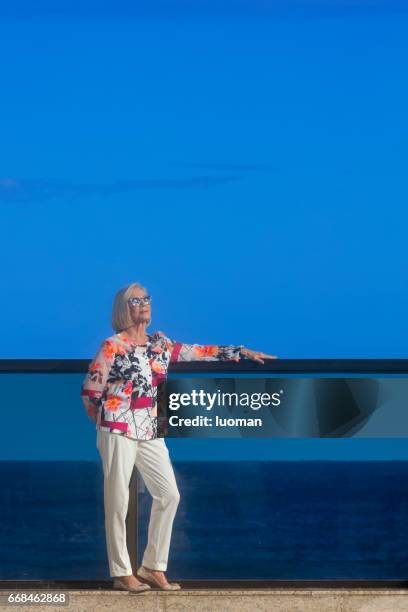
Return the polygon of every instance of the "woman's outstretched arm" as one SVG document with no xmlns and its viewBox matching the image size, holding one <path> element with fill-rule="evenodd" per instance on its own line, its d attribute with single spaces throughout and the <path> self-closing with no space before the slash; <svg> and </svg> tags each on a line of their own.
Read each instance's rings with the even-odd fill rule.
<svg viewBox="0 0 408 612">
<path fill-rule="evenodd" d="M 165 339 L 168 348 L 171 352 L 170 362 L 196 361 L 239 361 L 243 358 L 251 359 L 260 363 L 264 363 L 263 358 L 277 359 L 276 355 L 271 355 L 258 351 L 254 351 L 247 348 L 243 345 L 212 345 L 190 344 L 180 342 L 169 338 L 162 332 L 159 332 Z"/>
<path fill-rule="evenodd" d="M 163 332 L 160 332 L 165 339 L 167 347 L 171 353 L 170 362 L 201 361 L 239 361 L 241 356 L 241 349 L 244 348 L 243 345 L 207 345 L 192 343 L 194 344 L 183 343 L 173 339 L 168 338 Z"/>
</svg>

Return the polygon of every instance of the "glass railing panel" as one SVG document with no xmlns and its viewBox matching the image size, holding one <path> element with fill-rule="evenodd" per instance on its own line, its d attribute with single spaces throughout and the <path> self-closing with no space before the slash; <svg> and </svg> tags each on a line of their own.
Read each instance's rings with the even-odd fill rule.
<svg viewBox="0 0 408 612">
<path fill-rule="evenodd" d="M 408 462 L 406 402 L 408 383 L 407 376 L 385 374 L 384 380 L 391 391 L 392 402 L 380 397 L 378 409 L 356 426 L 356 420 L 344 404 L 344 423 L 336 422 L 336 427 L 343 426 L 344 437 L 320 438 L 283 437 L 257 438 L 217 438 L 218 432 L 208 433 L 206 438 L 166 438 L 181 497 L 174 523 L 168 570 L 169 578 L 185 579 L 356 580 L 405 579 L 408 562 L 408 491 L 403 485 L 408 474 Z M 151 498 L 139 477 L 138 556 L 141 560 L 146 543 Z M 365 378 L 369 394 L 377 385 L 379 375 L 343 373 L 331 374 L 329 378 L 354 377 Z M 171 381 L 197 379 L 198 373 L 188 374 L 175 373 L 169 377 L 170 389 L 174 391 Z M 226 375 L 224 371 L 202 374 L 202 380 L 214 377 L 219 382 Z M 353 431 L 347 430 L 346 421 L 352 417 Z M 395 421 L 386 430 L 387 414 Z M 235 372 L 229 375 L 236 378 L 249 376 Z M 384 438 L 371 436 L 379 434 L 384 425 Z M 252 377 L 275 377 L 264 373 Z M 305 378 L 305 374 L 286 376 Z M 323 375 L 315 374 L 310 377 L 317 379 Z"/>
</svg>

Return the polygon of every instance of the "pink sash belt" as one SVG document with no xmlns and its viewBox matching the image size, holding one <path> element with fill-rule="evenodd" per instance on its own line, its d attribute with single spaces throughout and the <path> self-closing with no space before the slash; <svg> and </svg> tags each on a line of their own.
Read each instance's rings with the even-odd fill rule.
<svg viewBox="0 0 408 612">
<path fill-rule="evenodd" d="M 151 407 L 153 402 L 153 398 L 152 397 L 142 396 L 144 397 L 140 397 L 132 398 L 131 400 L 130 407 L 132 410 L 142 408 Z"/>
<path fill-rule="evenodd" d="M 108 427 L 112 429 L 116 429 L 127 432 L 128 428 L 127 423 L 116 422 L 112 421 L 102 420 L 100 422 L 100 426 L 104 427 Z"/>
</svg>

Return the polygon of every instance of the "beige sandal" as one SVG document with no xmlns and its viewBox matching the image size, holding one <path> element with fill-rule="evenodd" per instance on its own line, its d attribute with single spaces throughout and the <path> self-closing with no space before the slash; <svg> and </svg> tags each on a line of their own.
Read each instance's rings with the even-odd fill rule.
<svg viewBox="0 0 408 612">
<path fill-rule="evenodd" d="M 123 583 L 119 578 L 115 578 L 113 582 L 113 589 L 118 590 L 122 590 L 131 592 L 138 593 L 146 591 L 151 590 L 151 587 L 147 584 L 143 584 L 136 586 L 129 586 Z"/>
<path fill-rule="evenodd" d="M 143 580 L 157 587 L 161 590 L 172 591 L 181 589 L 181 586 L 177 583 L 169 583 L 165 586 L 162 586 L 158 581 L 154 575 L 149 572 L 141 565 L 137 572 L 137 576 Z"/>
</svg>

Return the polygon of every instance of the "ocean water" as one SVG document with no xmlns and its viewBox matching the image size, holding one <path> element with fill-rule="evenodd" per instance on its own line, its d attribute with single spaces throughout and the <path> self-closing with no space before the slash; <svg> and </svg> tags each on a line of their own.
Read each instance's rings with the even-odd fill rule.
<svg viewBox="0 0 408 612">
<path fill-rule="evenodd" d="M 274 461 L 196 462 L 172 461 L 181 496 L 173 528 L 167 575 L 169 579 L 300 579 L 408 579 L 408 461 L 370 461 L 356 462 L 318 461 L 284 462 Z M 92 580 L 109 579 L 105 542 L 103 496 L 103 475 L 101 462 L 0 461 L 0 580 L 50 579 L 77 579 Z M 140 561 L 146 541 L 151 498 L 141 480 L 139 486 L 139 536 L 138 555 Z"/>
</svg>

